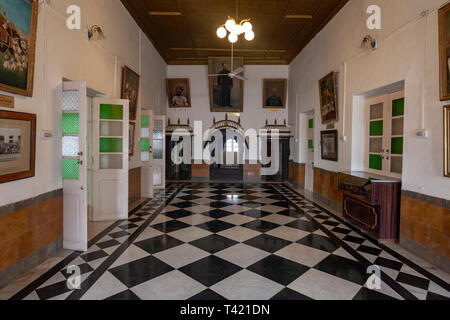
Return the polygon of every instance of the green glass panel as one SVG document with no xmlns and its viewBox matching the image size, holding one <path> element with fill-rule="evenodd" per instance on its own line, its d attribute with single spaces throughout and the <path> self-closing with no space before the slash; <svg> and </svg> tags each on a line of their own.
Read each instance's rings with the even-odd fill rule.
<svg viewBox="0 0 450 320">
<path fill-rule="evenodd" d="M 153 159 L 157 160 L 162 159 L 163 159 L 163 154 L 162 150 L 155 150 L 153 153 Z"/>
<path fill-rule="evenodd" d="M 380 155 L 371 155 L 373 154 L 369 155 L 369 167 L 372 169 L 378 170 L 382 170 L 382 159 Z"/>
<path fill-rule="evenodd" d="M 141 142 L 141 151 L 148 151 L 150 148 L 150 140 L 148 139 L 142 139 Z"/>
<path fill-rule="evenodd" d="M 123 152 L 123 139 L 121 138 L 100 138 L 100 152 L 119 152 L 117 153 Z"/>
<path fill-rule="evenodd" d="M 79 114 L 77 113 L 63 113 L 62 118 L 62 130 L 63 134 L 79 134 L 79 129 L 80 125 L 79 120 Z"/>
<path fill-rule="evenodd" d="M 100 119 L 119 120 L 123 120 L 123 106 L 121 105 L 101 104 L 100 107 Z"/>
<path fill-rule="evenodd" d="M 313 149 L 314 147 L 314 145 L 313 140 L 308 140 L 308 147 L 309 149 Z"/>
<path fill-rule="evenodd" d="M 381 120 L 379 121 L 374 121 L 370 122 L 370 136 L 382 136 L 383 134 L 383 121 Z"/>
<path fill-rule="evenodd" d="M 309 122 L 309 128 L 312 129 L 314 128 L 314 119 L 310 119 Z"/>
<path fill-rule="evenodd" d="M 403 138 L 401 137 L 397 137 L 399 138 L 392 138 L 391 141 L 391 153 L 393 154 L 402 155 L 403 153 Z"/>
<path fill-rule="evenodd" d="M 144 127 L 150 127 L 150 116 L 146 115 L 142 115 L 144 116 L 141 116 L 141 126 Z"/>
<path fill-rule="evenodd" d="M 394 117 L 399 116 L 403 116 L 404 114 L 404 98 L 402 98 L 400 99 L 394 100 L 392 103 L 392 116 Z"/>
<path fill-rule="evenodd" d="M 163 131 L 161 130 L 153 130 L 153 139 L 163 139 Z"/>
<path fill-rule="evenodd" d="M 62 176 L 64 180 L 79 180 L 79 167 L 78 160 L 76 159 L 67 159 L 63 158 L 62 161 Z"/>
</svg>

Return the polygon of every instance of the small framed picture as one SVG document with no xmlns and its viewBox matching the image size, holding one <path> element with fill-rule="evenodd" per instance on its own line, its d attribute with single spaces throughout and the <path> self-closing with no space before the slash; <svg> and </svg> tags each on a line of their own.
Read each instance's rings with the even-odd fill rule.
<svg viewBox="0 0 450 320">
<path fill-rule="evenodd" d="M 440 68 L 440 95 L 441 101 L 450 100 L 450 4 L 448 4 L 440 9 L 438 14 L 439 26 L 439 36 Z"/>
<path fill-rule="evenodd" d="M 444 176 L 446 177 L 450 177 L 450 105 L 448 105 L 444 107 Z"/>
<path fill-rule="evenodd" d="M 169 108 L 191 108 L 191 103 L 190 90 L 189 79 L 185 78 L 185 79 L 166 79 Z"/>
<path fill-rule="evenodd" d="M 323 160 L 336 161 L 337 163 L 338 159 L 338 131 L 336 130 L 330 130 L 326 131 L 322 131 L 321 134 L 321 156 Z"/>
<path fill-rule="evenodd" d="M 336 72 L 331 72 L 326 76 L 319 81 L 320 97 L 321 114 L 322 124 L 326 124 L 338 121 L 338 107 L 337 100 L 336 77 Z"/>
<path fill-rule="evenodd" d="M 132 122 L 130 122 L 129 125 L 129 156 L 134 156 L 134 143 L 135 139 L 136 123 Z"/>
<path fill-rule="evenodd" d="M 278 109 L 282 109 L 286 108 L 287 88 L 287 79 L 263 79 L 263 108 Z"/>
<path fill-rule="evenodd" d="M 4 111 L 0 111 L 0 183 L 8 182 L 27 178 L 34 177 L 35 173 L 35 160 L 36 138 L 36 115 L 32 114 Z"/>
<path fill-rule="evenodd" d="M 140 76 L 135 72 L 128 67 L 124 65 L 123 73 L 122 86 L 121 99 L 129 99 L 129 119 L 135 122 L 137 111 L 139 94 L 140 84 Z"/>
</svg>

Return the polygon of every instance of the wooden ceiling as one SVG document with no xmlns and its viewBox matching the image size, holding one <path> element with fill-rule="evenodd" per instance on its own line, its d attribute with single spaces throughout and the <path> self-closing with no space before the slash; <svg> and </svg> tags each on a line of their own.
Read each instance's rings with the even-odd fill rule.
<svg viewBox="0 0 450 320">
<path fill-rule="evenodd" d="M 121 0 L 125 6 L 168 64 L 175 65 L 189 65 L 206 64 L 209 56 L 228 56 L 231 51 L 231 45 L 227 39 L 219 39 L 216 35 L 216 29 L 226 21 L 228 16 L 236 17 L 236 6 L 238 14 L 238 19 L 251 18 L 256 38 L 250 42 L 246 40 L 241 36 L 235 46 L 235 55 L 245 57 L 245 64 L 289 64 L 313 38 L 335 15 L 349 0 L 192 0 Z"/>
</svg>

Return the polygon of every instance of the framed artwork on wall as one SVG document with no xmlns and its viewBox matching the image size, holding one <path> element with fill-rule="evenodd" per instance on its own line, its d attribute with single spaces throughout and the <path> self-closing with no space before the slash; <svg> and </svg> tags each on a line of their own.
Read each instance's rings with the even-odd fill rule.
<svg viewBox="0 0 450 320">
<path fill-rule="evenodd" d="M 189 79 L 186 78 L 182 79 L 166 79 L 166 83 L 168 98 L 169 108 L 191 108 L 191 101 L 190 90 Z"/>
<path fill-rule="evenodd" d="M 4 111 L 0 111 L 0 183 L 8 182 L 33 177 L 35 174 L 35 159 L 36 137 L 36 115 L 32 114 Z"/>
<path fill-rule="evenodd" d="M 336 130 L 330 130 L 326 131 L 322 131 L 321 134 L 321 156 L 323 160 L 336 161 L 337 163 L 338 159 L 338 131 Z"/>
<path fill-rule="evenodd" d="M 130 122 L 129 125 L 129 156 L 134 156 L 134 143 L 135 139 L 136 123 L 132 122 Z"/>
<path fill-rule="evenodd" d="M 338 106 L 337 101 L 336 78 L 336 72 L 331 72 L 326 76 L 319 81 L 320 99 L 320 105 L 322 124 L 326 124 L 338 121 Z"/>
<path fill-rule="evenodd" d="M 35 0 L 0 0 L 0 90 L 12 93 L 31 97 L 33 93 L 34 70 L 35 64 L 35 49 L 37 25 L 38 7 L 38 2 Z"/>
<path fill-rule="evenodd" d="M 448 106 L 444 106 L 444 176 L 446 177 L 450 177 L 450 105 L 446 105 Z"/>
<path fill-rule="evenodd" d="M 440 62 L 440 95 L 441 101 L 450 100 L 450 3 L 439 10 L 439 40 Z"/>
<path fill-rule="evenodd" d="M 278 109 L 286 109 L 287 93 L 287 79 L 263 79 L 263 108 Z"/>
<path fill-rule="evenodd" d="M 135 72 L 128 67 L 124 65 L 122 85 L 121 99 L 129 99 L 129 115 L 130 113 L 129 119 L 135 121 L 136 119 L 137 110 L 139 94 L 140 76 Z"/>
<path fill-rule="evenodd" d="M 232 65 L 231 61 L 231 57 L 213 57 L 208 59 L 209 83 L 211 112 L 243 112 L 244 81 L 235 78 L 231 78 L 227 75 L 232 71 L 244 67 L 244 58 L 240 57 L 235 57 Z M 242 71 L 239 75 L 243 76 Z"/>
</svg>

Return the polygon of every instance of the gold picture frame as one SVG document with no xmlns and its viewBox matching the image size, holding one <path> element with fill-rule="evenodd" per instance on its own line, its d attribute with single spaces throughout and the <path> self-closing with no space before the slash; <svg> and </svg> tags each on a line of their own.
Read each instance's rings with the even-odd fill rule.
<svg viewBox="0 0 450 320">
<path fill-rule="evenodd" d="M 450 100 L 450 4 L 448 4 L 440 9 L 438 13 L 439 27 L 439 50 L 440 72 L 440 97 L 441 101 Z"/>
<path fill-rule="evenodd" d="M 444 176 L 446 177 L 450 177 L 450 105 L 446 105 L 448 106 L 444 106 L 444 159 Z"/>
<path fill-rule="evenodd" d="M 268 109 L 285 109 L 287 104 L 287 79 L 263 79 L 263 108 Z"/>
<path fill-rule="evenodd" d="M 132 122 L 129 122 L 129 155 L 130 157 L 134 156 L 134 145 L 135 139 L 136 123 Z"/>
<path fill-rule="evenodd" d="M 221 69 L 225 63 L 228 71 L 233 71 L 244 66 L 244 57 L 234 57 L 233 62 L 233 70 L 231 70 L 231 57 L 210 57 L 208 60 L 208 69 L 209 75 L 215 75 L 223 72 L 224 76 L 209 76 L 209 83 L 210 107 L 211 112 L 244 112 L 243 102 L 244 104 L 244 81 L 235 78 L 231 81 L 225 72 L 221 70 Z M 226 87 L 226 83 L 221 80 L 225 79 L 232 84 L 232 88 L 227 95 L 223 91 Z M 243 72 L 238 75 L 244 76 Z"/>
<path fill-rule="evenodd" d="M 122 84 L 121 99 L 129 99 L 129 120 L 135 121 L 136 119 L 138 104 L 140 84 L 140 75 L 135 72 L 127 66 L 124 66 Z"/>
<path fill-rule="evenodd" d="M 166 79 L 166 87 L 168 98 L 168 102 L 169 108 L 192 108 L 190 89 L 190 85 L 189 78 L 181 78 L 179 79 Z M 175 96 L 178 94 L 178 90 L 182 91 L 178 100 L 174 100 Z"/>
<path fill-rule="evenodd" d="M 19 0 L 5 3 L 0 0 L 1 11 L 0 14 L 0 90 L 11 93 L 29 97 L 33 97 L 34 70 L 35 68 L 35 53 L 38 11 L 38 0 Z"/>
<path fill-rule="evenodd" d="M 337 72 L 332 72 L 319 80 L 320 107 L 321 114 L 322 124 L 325 124 L 337 122 L 339 119 L 338 106 L 337 95 L 336 78 Z"/>
</svg>

